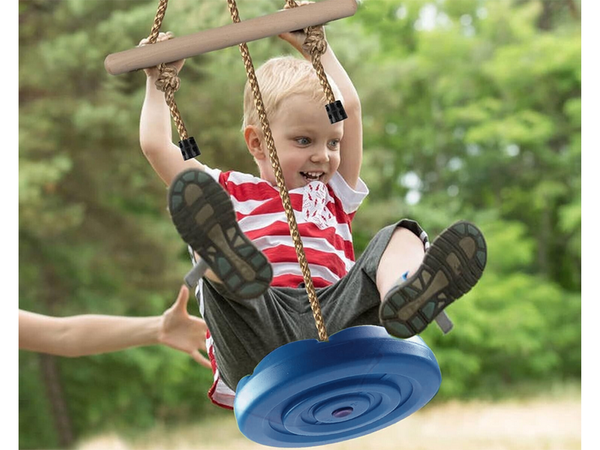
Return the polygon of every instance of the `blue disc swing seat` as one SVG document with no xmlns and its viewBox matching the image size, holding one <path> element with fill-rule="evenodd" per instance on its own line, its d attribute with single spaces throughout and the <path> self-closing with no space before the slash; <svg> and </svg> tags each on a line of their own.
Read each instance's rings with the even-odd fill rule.
<svg viewBox="0 0 600 450">
<path fill-rule="evenodd" d="M 273 351 L 259 363 L 252 374 L 242 379 L 237 386 L 234 408 L 235 416 L 240 430 L 246 437 L 260 444 L 277 447 L 304 447 L 328 444 L 358 437 L 379 430 L 403 419 L 427 404 L 438 392 L 441 382 L 441 373 L 434 354 L 419 336 L 403 340 L 392 337 L 381 326 L 359 326 L 343 330 L 331 336 L 326 343 L 315 339 L 292 342 Z"/>
</svg>

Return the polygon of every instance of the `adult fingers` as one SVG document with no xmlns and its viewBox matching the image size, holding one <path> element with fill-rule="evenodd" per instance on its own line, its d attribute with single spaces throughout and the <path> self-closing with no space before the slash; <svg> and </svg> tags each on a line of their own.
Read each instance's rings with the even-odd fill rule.
<svg viewBox="0 0 600 450">
<path fill-rule="evenodd" d="M 198 363 L 204 367 L 211 369 L 212 367 L 210 360 L 201 354 L 198 350 L 193 350 L 190 354 L 193 359 Z"/>
</svg>

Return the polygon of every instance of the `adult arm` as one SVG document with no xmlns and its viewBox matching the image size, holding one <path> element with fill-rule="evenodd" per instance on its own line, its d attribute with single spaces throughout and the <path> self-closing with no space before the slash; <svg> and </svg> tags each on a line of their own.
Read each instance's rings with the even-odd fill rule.
<svg viewBox="0 0 600 450">
<path fill-rule="evenodd" d="M 206 325 L 202 319 L 188 315 L 186 308 L 189 292 L 186 286 L 182 286 L 176 301 L 162 316 L 146 317 L 132 317 L 97 315 L 82 315 L 60 318 L 47 316 L 26 311 L 19 310 L 19 349 L 70 357 L 76 357 L 117 351 L 133 347 L 160 344 L 188 353 L 200 364 L 210 368 L 210 363 L 198 350 L 206 350 L 205 341 Z"/>
</svg>

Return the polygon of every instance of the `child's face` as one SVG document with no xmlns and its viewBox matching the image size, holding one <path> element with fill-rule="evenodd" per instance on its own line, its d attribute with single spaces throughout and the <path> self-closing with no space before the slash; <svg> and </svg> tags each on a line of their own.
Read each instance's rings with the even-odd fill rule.
<svg viewBox="0 0 600 450">
<path fill-rule="evenodd" d="M 280 105 L 279 110 L 270 123 L 272 133 L 281 167 L 288 190 L 296 189 L 316 180 L 326 183 L 330 180 L 340 165 L 340 142 L 343 136 L 343 123 L 331 124 L 327 115 L 325 105 L 310 99 L 308 96 L 296 94 L 288 98 Z M 258 161 L 262 178 L 276 185 L 276 179 L 268 155 L 268 150 L 263 142 L 266 158 Z"/>
</svg>

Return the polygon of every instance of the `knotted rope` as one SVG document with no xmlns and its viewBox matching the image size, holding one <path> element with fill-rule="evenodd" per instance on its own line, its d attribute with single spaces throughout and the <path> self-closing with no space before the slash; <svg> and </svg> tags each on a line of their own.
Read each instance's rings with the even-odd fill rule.
<svg viewBox="0 0 600 450">
<path fill-rule="evenodd" d="M 180 89 L 180 80 L 176 68 L 173 66 L 162 63 L 158 66 L 159 76 L 155 84 L 156 88 L 164 93 L 166 102 L 169 108 L 171 116 L 176 126 L 180 138 L 179 145 L 185 160 L 198 156 L 200 152 L 193 137 L 189 137 L 184 123 L 174 98 L 175 93 Z M 156 44 L 168 4 L 168 0 L 160 0 L 160 1 L 151 31 L 148 39 L 150 44 Z M 170 33 L 166 33 L 169 39 L 174 36 Z"/>
<path fill-rule="evenodd" d="M 325 36 L 323 25 L 321 25 L 307 27 L 304 31 L 307 36 L 303 45 L 303 50 L 311 56 L 311 61 L 327 99 L 330 104 L 336 102 L 335 97 L 324 70 L 321 61 L 321 57 L 327 50 L 327 43 Z M 294 8 L 300 6 L 293 0 L 286 0 L 286 4 L 287 8 Z"/>
</svg>

